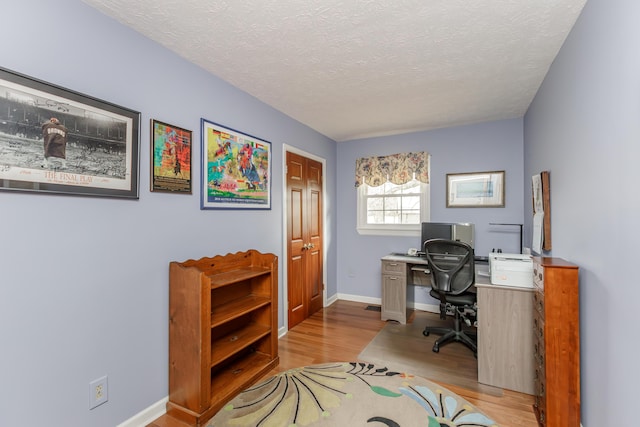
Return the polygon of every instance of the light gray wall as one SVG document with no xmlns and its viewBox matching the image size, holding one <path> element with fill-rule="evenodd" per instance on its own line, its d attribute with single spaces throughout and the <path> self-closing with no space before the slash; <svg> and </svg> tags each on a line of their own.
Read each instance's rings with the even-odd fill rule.
<svg viewBox="0 0 640 427">
<path fill-rule="evenodd" d="M 168 262 L 251 249 L 282 255 L 282 168 L 283 144 L 287 144 L 327 160 L 327 199 L 335 199 L 336 143 L 315 132 L 196 67 L 77 0 L 24 0 L 3 8 L 3 19 L 0 28 L 0 66 L 141 112 L 140 200 L 124 200 L 0 192 L 0 426 L 115 426 L 168 395 Z M 200 211 L 199 206 L 200 117 L 255 135 L 272 143 L 272 209 L 267 211 Z M 149 192 L 150 141 L 149 130 L 151 117 L 194 131 L 193 167 L 194 194 L 175 195 Z M 328 203 L 328 287 L 335 289 L 335 203 Z M 109 378 L 109 402 L 89 411 L 89 382 L 106 374 Z M 283 295 L 281 291 L 279 317 L 283 326 Z M 284 267 L 280 259 L 280 286 Z"/>
<path fill-rule="evenodd" d="M 414 151 L 428 151 L 431 155 L 431 222 L 471 222 L 475 224 L 475 246 L 477 255 L 486 256 L 494 248 L 502 248 L 504 252 L 519 252 L 519 227 L 492 227 L 489 223 L 523 223 L 523 123 L 520 118 L 430 131 L 338 143 L 338 181 L 337 199 L 340 215 L 338 219 L 338 234 L 340 238 L 338 251 L 337 280 L 340 294 L 364 296 L 379 299 L 381 295 L 380 276 L 380 258 L 391 252 L 405 252 L 409 247 L 421 247 L 420 237 L 400 237 L 361 235 L 356 231 L 356 215 L 355 163 L 357 158 Z M 453 173 L 488 171 L 505 170 L 505 208 L 446 208 L 446 173 Z M 434 301 L 427 293 L 416 290 L 416 301 L 430 303 Z"/>
<path fill-rule="evenodd" d="M 580 266 L 580 305 L 582 421 L 585 427 L 613 424 L 624 426 L 638 425 L 635 403 L 640 376 L 637 366 L 638 348 L 637 316 L 640 291 L 638 284 L 638 253 L 640 206 L 640 166 L 640 56 L 637 51 L 640 40 L 640 3 L 635 0 L 589 0 L 548 74 L 525 118 L 525 200 L 531 196 L 530 176 L 544 170 L 550 170 L 552 250 L 549 254 L 574 262 Z M 531 210 L 526 209 L 527 235 L 531 235 Z"/>
</svg>

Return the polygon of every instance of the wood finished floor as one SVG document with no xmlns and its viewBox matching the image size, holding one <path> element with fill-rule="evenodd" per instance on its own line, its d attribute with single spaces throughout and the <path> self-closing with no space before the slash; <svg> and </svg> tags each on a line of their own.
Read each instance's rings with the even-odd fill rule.
<svg viewBox="0 0 640 427">
<path fill-rule="evenodd" d="M 279 340 L 279 366 L 270 372 L 266 377 L 292 368 L 315 364 L 340 361 L 358 361 L 358 355 L 386 324 L 380 318 L 380 312 L 365 309 L 367 304 L 345 301 L 338 301 L 315 314 L 291 330 Z M 505 390 L 500 393 L 484 393 L 480 391 L 477 383 L 464 387 L 453 385 L 442 379 L 438 383 L 461 396 L 479 408 L 503 427 L 538 427 L 532 408 L 534 396 Z M 438 367 L 442 378 L 446 379 L 446 371 L 454 378 L 460 370 L 460 358 L 443 357 Z M 164 415 L 146 427 L 191 427 L 185 423 Z M 469 352 L 462 344 L 449 344 L 459 348 L 461 352 Z M 476 363 L 472 358 L 463 358 L 469 364 Z M 425 337 L 430 342 L 437 337 Z M 450 359 L 457 362 L 447 364 Z M 458 351 L 453 347 L 448 351 Z M 444 356 L 442 347 L 440 353 Z M 430 347 L 431 343 L 424 343 Z"/>
</svg>

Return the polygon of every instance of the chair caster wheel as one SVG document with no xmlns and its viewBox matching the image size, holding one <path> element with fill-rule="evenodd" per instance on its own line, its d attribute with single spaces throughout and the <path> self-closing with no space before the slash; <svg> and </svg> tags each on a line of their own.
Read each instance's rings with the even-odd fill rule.
<svg viewBox="0 0 640 427">
<path fill-rule="evenodd" d="M 423 332 L 424 337 L 425 336 L 429 336 L 430 332 L 431 331 L 425 330 Z"/>
<path fill-rule="evenodd" d="M 433 349 L 432 350 L 433 352 L 438 353 L 439 351 L 439 347 L 438 345 L 434 345 Z"/>
</svg>

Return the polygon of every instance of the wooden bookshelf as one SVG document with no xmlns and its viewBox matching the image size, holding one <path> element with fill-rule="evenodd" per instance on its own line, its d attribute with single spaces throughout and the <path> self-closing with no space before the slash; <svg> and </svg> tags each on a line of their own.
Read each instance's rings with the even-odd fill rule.
<svg viewBox="0 0 640 427">
<path fill-rule="evenodd" d="M 277 257 L 272 254 L 263 254 L 253 249 L 245 252 L 170 263 L 169 274 L 169 399 L 166 412 L 171 416 L 194 425 L 202 425 L 240 391 L 278 365 L 277 308 Z"/>
</svg>

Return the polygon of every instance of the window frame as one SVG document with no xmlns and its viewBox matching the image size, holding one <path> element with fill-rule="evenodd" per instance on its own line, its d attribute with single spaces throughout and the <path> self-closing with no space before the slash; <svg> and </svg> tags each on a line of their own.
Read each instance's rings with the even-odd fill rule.
<svg viewBox="0 0 640 427">
<path fill-rule="evenodd" d="M 419 193 L 420 201 L 420 221 L 416 224 L 367 224 L 367 217 L 368 211 L 367 206 L 367 195 L 366 190 L 368 185 L 364 183 L 357 187 L 357 232 L 362 235 L 412 236 L 420 236 L 421 232 L 421 223 L 430 221 L 430 184 L 419 182 L 420 188 L 420 192 L 411 194 L 406 196 L 414 196 Z"/>
</svg>

